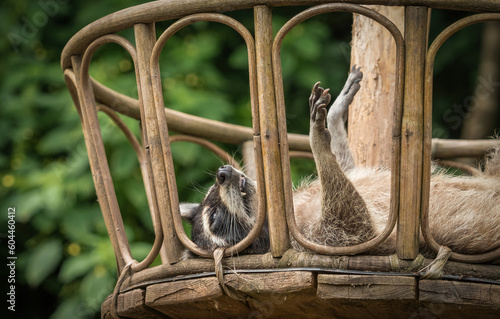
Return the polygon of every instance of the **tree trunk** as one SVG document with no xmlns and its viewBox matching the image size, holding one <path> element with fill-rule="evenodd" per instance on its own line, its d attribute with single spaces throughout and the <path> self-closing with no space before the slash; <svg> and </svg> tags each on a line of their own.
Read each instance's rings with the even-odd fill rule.
<svg viewBox="0 0 500 319">
<path fill-rule="evenodd" d="M 391 34 L 382 26 L 370 18 L 354 14 L 352 47 L 351 56 L 351 65 L 359 65 L 364 74 L 360 90 L 357 94 L 352 105 L 350 106 L 348 124 L 348 137 L 350 146 L 356 165 L 363 166 L 381 166 L 390 167 L 391 158 L 392 130 L 392 118 L 394 106 L 396 58 L 396 46 Z M 387 17 L 396 24 L 402 33 L 404 33 L 404 7 L 368 6 Z"/>
<path fill-rule="evenodd" d="M 499 116 L 499 93 L 500 67 L 499 63 L 500 49 L 500 22 L 485 23 L 483 32 L 481 54 L 477 82 L 471 107 L 467 116 L 465 117 L 461 133 L 461 139 L 484 139 L 492 136 Z"/>
</svg>

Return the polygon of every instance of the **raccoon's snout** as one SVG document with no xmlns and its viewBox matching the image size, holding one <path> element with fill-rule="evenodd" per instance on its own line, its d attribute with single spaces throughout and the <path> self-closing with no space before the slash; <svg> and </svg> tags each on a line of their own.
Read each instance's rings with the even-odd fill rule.
<svg viewBox="0 0 500 319">
<path fill-rule="evenodd" d="M 221 185 L 225 183 L 225 182 L 229 180 L 232 174 L 232 168 L 229 166 L 223 166 L 219 168 L 217 172 L 217 182 Z"/>
<path fill-rule="evenodd" d="M 247 180 L 246 176 L 242 173 L 236 170 L 230 165 L 226 165 L 219 168 L 217 172 L 216 177 L 217 182 L 220 186 L 229 187 L 233 187 L 239 190 L 240 193 L 244 198 L 247 194 Z"/>
</svg>

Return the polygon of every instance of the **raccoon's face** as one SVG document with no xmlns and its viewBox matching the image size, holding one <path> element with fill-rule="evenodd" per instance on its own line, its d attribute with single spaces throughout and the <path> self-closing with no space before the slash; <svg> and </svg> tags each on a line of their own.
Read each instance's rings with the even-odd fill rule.
<svg viewBox="0 0 500 319">
<path fill-rule="evenodd" d="M 257 205 L 256 186 L 255 182 L 231 166 L 227 165 L 219 168 L 216 175 L 216 182 L 209 190 L 203 201 L 199 204 L 181 204 L 181 215 L 191 223 L 192 227 L 192 241 L 202 248 L 210 250 L 220 247 L 228 247 L 233 245 L 245 238 L 255 223 L 256 219 Z M 263 252 L 267 251 L 269 244 L 265 247 L 261 247 L 263 243 L 259 243 L 259 248 L 257 252 Z M 268 230 L 266 225 L 263 236 L 268 240 Z M 260 237 L 250 246 L 256 249 L 255 242 L 260 242 Z"/>
</svg>

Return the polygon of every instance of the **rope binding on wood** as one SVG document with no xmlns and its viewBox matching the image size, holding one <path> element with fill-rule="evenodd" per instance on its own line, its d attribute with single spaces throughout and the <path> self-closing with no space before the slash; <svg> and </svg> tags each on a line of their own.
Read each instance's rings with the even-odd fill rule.
<svg viewBox="0 0 500 319">
<path fill-rule="evenodd" d="M 425 272 L 421 278 L 424 279 L 440 279 L 443 275 L 443 271 L 444 267 L 450 256 L 453 250 L 445 246 L 440 246 L 438 253 L 436 257 L 430 264 L 420 270 Z"/>
<path fill-rule="evenodd" d="M 224 255 L 225 248 L 216 248 L 214 252 L 215 272 L 220 285 L 223 290 L 226 294 L 228 296 L 233 299 L 244 302 L 247 302 L 249 297 L 242 293 L 225 284 L 224 279 L 224 274 L 222 262 L 222 259 Z"/>
<path fill-rule="evenodd" d="M 112 317 L 116 319 L 122 318 L 118 315 L 117 311 L 118 301 L 118 296 L 120 292 L 121 286 L 127 277 L 132 275 L 134 272 L 132 269 L 132 265 L 137 264 L 139 263 L 135 260 L 131 261 L 125 265 L 118 279 L 113 292 L 110 312 Z"/>
</svg>

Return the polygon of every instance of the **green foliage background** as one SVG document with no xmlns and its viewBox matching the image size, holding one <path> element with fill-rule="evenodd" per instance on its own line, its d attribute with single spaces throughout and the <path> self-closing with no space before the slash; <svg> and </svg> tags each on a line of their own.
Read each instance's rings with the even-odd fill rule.
<svg viewBox="0 0 500 319">
<path fill-rule="evenodd" d="M 88 318 L 99 317 L 100 304 L 112 290 L 116 281 L 115 260 L 96 198 L 80 122 L 65 85 L 59 61 L 62 48 L 72 35 L 89 23 L 107 14 L 142 2 L 135 0 L 84 1 L 50 0 L 37 2 L 24 0 L 4 0 L 0 5 L 1 51 L 0 70 L 0 196 L 1 200 L 0 229 L 2 256 L 6 254 L 7 207 L 16 207 L 16 318 Z M 234 31 L 225 26 L 208 23 L 198 23 L 181 31 L 165 47 L 161 63 L 166 106 L 180 111 L 230 123 L 251 125 L 246 49 L 244 43 Z M 334 92 L 339 91 L 346 77 L 349 66 L 351 16 L 347 14 L 331 14 L 315 18 L 299 26 L 287 37 L 282 50 L 282 56 L 289 131 L 301 133 L 308 133 L 307 99 L 312 84 L 320 80 Z M 149 251 L 154 237 L 139 169 L 132 149 L 117 127 L 106 116 L 100 116 L 104 139 L 122 214 L 134 257 L 140 261 Z M 471 27 L 449 41 L 436 63 L 436 107 L 435 124 L 439 137 L 456 137 L 461 127 L 451 127 L 443 118 L 443 113 L 472 92 L 476 76 L 480 27 Z M 182 201 L 199 201 L 213 181 L 212 172 L 222 163 L 219 159 L 194 144 L 178 143 L 173 148 L 179 192 Z M 95 54 L 90 73 L 99 81 L 124 94 L 137 97 L 133 65 L 123 49 L 109 44 Z M 433 15 L 431 38 L 461 14 L 436 11 Z M 292 160 L 294 181 L 314 172 L 314 165 L 310 161 Z M 275 31 L 300 8 L 285 9 L 274 10 Z M 253 12 L 248 10 L 228 14 L 240 21 L 253 31 Z M 239 158 L 238 145 L 220 145 Z M 135 121 L 124 119 L 137 135 L 139 127 Z M 157 31 L 161 33 L 171 22 L 157 23 Z M 129 30 L 120 33 L 133 42 L 133 32 Z M 2 267 L 2 281 L 7 279 L 7 269 Z"/>
</svg>

